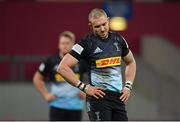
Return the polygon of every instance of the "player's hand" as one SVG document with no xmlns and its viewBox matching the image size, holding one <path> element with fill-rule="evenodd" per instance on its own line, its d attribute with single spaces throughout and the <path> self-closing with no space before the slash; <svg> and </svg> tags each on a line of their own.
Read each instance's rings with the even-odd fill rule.
<svg viewBox="0 0 180 122">
<path fill-rule="evenodd" d="M 82 100 L 84 100 L 86 98 L 86 94 L 84 92 L 80 91 L 78 94 L 79 98 Z"/>
<path fill-rule="evenodd" d="M 105 90 L 102 88 L 98 87 L 94 87 L 90 85 L 86 86 L 88 87 L 86 91 L 86 93 L 87 95 L 95 97 L 97 99 L 99 99 L 99 97 L 103 98 L 105 95 L 105 93 L 101 90 Z"/>
<path fill-rule="evenodd" d="M 124 87 L 122 92 L 122 96 L 121 94 L 120 98 L 123 102 L 127 102 L 128 99 L 130 95 L 130 91 L 131 93 L 130 89 L 129 89 L 125 87 Z"/>
<path fill-rule="evenodd" d="M 48 94 L 45 94 L 44 99 L 48 102 L 52 101 L 57 98 L 54 94 L 50 93 L 46 93 Z"/>
</svg>

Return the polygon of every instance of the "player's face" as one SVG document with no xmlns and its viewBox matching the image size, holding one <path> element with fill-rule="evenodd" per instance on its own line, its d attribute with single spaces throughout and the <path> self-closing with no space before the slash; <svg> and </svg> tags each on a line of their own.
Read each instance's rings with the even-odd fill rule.
<svg viewBox="0 0 180 122">
<path fill-rule="evenodd" d="M 101 17 L 97 19 L 93 19 L 90 24 L 91 24 L 93 30 L 97 35 L 103 39 L 108 37 L 109 27 L 109 21 L 107 17 L 105 16 L 101 16 Z"/>
<path fill-rule="evenodd" d="M 58 45 L 60 52 L 64 54 L 68 53 L 71 49 L 73 45 L 73 42 L 70 38 L 62 36 L 63 37 L 60 37 L 59 41 L 59 45 Z"/>
</svg>

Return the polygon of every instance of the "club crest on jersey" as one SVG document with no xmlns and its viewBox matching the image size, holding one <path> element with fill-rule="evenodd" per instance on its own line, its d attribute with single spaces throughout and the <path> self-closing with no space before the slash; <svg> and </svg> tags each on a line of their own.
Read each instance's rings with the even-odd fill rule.
<svg viewBox="0 0 180 122">
<path fill-rule="evenodd" d="M 94 52 L 94 55 L 96 53 L 100 53 L 104 51 L 98 47 L 97 47 Z"/>
<path fill-rule="evenodd" d="M 112 66 L 116 66 L 121 64 L 121 57 L 119 56 L 115 57 L 113 57 L 101 59 L 96 60 L 96 68 L 103 68 Z"/>
<path fill-rule="evenodd" d="M 116 42 L 112 44 L 116 45 L 115 46 L 117 51 L 121 51 L 120 50 L 118 46 L 118 43 Z"/>
</svg>

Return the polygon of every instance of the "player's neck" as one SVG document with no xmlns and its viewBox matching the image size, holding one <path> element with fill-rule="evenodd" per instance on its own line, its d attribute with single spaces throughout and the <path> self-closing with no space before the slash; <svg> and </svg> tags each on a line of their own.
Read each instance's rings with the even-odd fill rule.
<svg viewBox="0 0 180 122">
<path fill-rule="evenodd" d="M 65 54 L 64 54 L 60 52 L 59 51 L 59 55 L 62 59 L 63 58 Z"/>
<path fill-rule="evenodd" d="M 103 38 L 103 40 L 108 38 L 109 34 L 107 34 L 106 37 L 101 37 L 102 40 Z"/>
<path fill-rule="evenodd" d="M 94 32 L 93 32 L 95 36 L 96 36 L 103 40 L 107 39 L 109 36 L 109 31 L 108 34 L 105 36 L 107 37 L 101 37 Z"/>
</svg>

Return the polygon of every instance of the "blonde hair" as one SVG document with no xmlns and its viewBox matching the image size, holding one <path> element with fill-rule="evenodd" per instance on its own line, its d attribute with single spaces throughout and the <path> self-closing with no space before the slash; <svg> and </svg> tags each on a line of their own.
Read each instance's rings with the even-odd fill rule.
<svg viewBox="0 0 180 122">
<path fill-rule="evenodd" d="M 61 33 L 60 32 L 59 39 L 62 37 L 66 37 L 73 41 L 74 44 L 75 40 L 75 34 L 73 32 L 69 31 L 65 31 Z"/>
<path fill-rule="evenodd" d="M 102 9 L 96 8 L 92 10 L 91 10 L 90 14 L 89 12 L 88 19 L 90 23 L 92 20 L 93 19 L 97 19 L 101 17 L 102 16 L 108 17 L 107 16 L 107 15 L 105 11 Z"/>
</svg>

